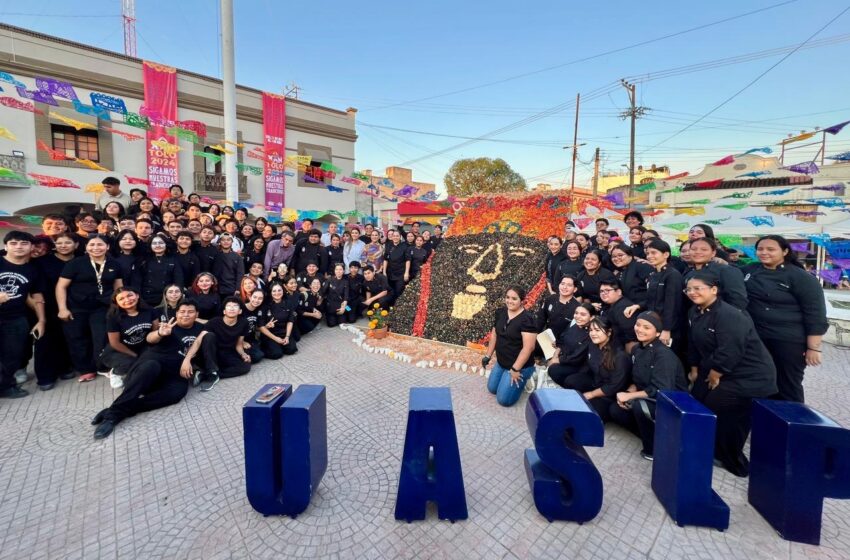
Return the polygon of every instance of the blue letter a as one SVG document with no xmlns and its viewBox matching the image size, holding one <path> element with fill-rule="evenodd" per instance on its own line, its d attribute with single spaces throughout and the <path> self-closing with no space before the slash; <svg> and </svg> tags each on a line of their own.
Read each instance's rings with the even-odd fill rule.
<svg viewBox="0 0 850 560">
<path fill-rule="evenodd" d="M 408 521 L 425 519 L 427 501 L 437 502 L 439 519 L 462 520 L 468 517 L 459 451 L 454 421 L 450 389 L 442 386 L 441 388 L 410 388 L 409 411 L 395 513 L 395 519 Z"/>
</svg>

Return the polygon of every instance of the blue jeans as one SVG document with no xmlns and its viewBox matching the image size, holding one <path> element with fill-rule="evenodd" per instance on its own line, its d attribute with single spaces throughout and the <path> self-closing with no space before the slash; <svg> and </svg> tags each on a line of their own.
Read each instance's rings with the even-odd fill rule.
<svg viewBox="0 0 850 560">
<path fill-rule="evenodd" d="M 527 380 L 533 376 L 535 370 L 533 365 L 525 368 L 520 371 L 521 378 L 518 385 L 512 382 L 510 370 L 508 368 L 504 368 L 496 362 L 492 369 L 488 380 L 487 387 L 490 392 L 496 395 L 497 401 L 500 405 L 508 407 L 516 403 L 525 387 Z"/>
</svg>

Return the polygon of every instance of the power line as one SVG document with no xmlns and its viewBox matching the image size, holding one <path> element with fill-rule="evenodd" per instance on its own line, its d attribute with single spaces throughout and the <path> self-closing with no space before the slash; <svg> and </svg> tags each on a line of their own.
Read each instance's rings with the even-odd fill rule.
<svg viewBox="0 0 850 560">
<path fill-rule="evenodd" d="M 588 56 L 555 65 L 489 82 L 444 93 L 408 101 L 400 102 L 371 109 L 372 110 L 379 110 L 450 96 L 483 88 L 534 75 L 607 56 L 654 43 L 705 29 L 735 20 L 767 11 L 790 4 L 798 2 L 800 0 L 785 0 L 785 1 L 738 15 L 725 18 L 712 22 L 662 36 Z"/>
<path fill-rule="evenodd" d="M 122 14 L 111 15 L 113 14 L 54 14 L 32 13 L 10 12 L 0 13 L 0 16 L 10 16 L 33 17 L 44 17 L 67 18 L 121 18 Z"/>
<path fill-rule="evenodd" d="M 841 11 L 820 28 L 811 35 L 802 43 L 789 52 L 778 61 L 761 73 L 739 90 L 706 113 L 697 119 L 667 138 L 640 154 L 640 156 L 663 144 L 681 134 L 700 122 L 730 102 L 749 88 L 799 50 L 847 12 L 850 11 L 850 5 L 849 5 Z"/>
</svg>

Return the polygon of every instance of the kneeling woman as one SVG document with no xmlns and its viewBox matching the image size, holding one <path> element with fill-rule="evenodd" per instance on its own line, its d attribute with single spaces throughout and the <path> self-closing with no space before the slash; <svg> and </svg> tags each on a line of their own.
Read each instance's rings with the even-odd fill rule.
<svg viewBox="0 0 850 560">
<path fill-rule="evenodd" d="M 107 345 L 100 357 L 103 364 L 111 370 L 111 384 L 113 388 L 123 387 L 123 380 L 145 347 L 147 334 L 159 326 L 159 314 L 143 302 L 138 292 L 132 288 L 117 288 L 112 297 L 112 304 L 106 316 Z"/>
<path fill-rule="evenodd" d="M 526 294 L 522 288 L 512 287 L 507 289 L 505 296 L 505 307 L 497 310 L 486 355 L 482 360 L 482 364 L 486 367 L 495 352 L 496 362 L 493 366 L 488 379 L 487 387 L 490 392 L 496 395 L 498 403 L 504 406 L 511 406 L 517 402 L 527 381 L 534 374 L 534 365 L 532 354 L 535 347 L 537 334 L 533 315 L 523 308 L 522 302 Z"/>
<path fill-rule="evenodd" d="M 613 421 L 628 429 L 643 440 L 641 456 L 652 461 L 654 449 L 654 437 L 655 399 L 658 391 L 669 390 L 687 391 L 687 385 L 682 364 L 672 350 L 659 340 L 663 329 L 661 317 L 657 313 L 648 311 L 639 314 L 635 327 L 638 344 L 632 349 L 632 384 L 624 391 L 616 394 L 616 403 L 610 404 L 609 413 Z"/>
<path fill-rule="evenodd" d="M 742 477 L 748 476 L 748 460 L 742 451 L 750 430 L 752 398 L 766 398 L 777 391 L 776 370 L 771 357 L 756 331 L 753 322 L 746 313 L 718 298 L 718 289 L 715 276 L 708 272 L 697 272 L 689 279 L 686 293 L 695 306 L 689 311 L 689 378 L 693 385 L 692 394 L 717 415 L 717 424 L 714 455 L 730 473 Z"/>
<path fill-rule="evenodd" d="M 297 319 L 297 299 L 295 308 L 290 302 L 290 298 L 285 297 L 284 287 L 276 282 L 272 282 L 270 290 L 270 300 L 267 306 L 267 322 L 258 327 L 262 336 L 262 351 L 266 358 L 273 359 L 278 359 L 285 355 L 290 355 L 297 352 L 297 347 L 293 335 L 294 326 Z M 287 285 L 291 285 L 293 290 L 297 291 L 297 280 L 291 277 L 287 281 Z"/>
<path fill-rule="evenodd" d="M 595 317 L 590 321 L 589 330 L 589 338 L 592 343 L 589 348 L 588 363 L 591 375 L 590 386 L 582 393 L 604 422 L 608 422 L 611 418 L 609 411 L 612 405 L 616 405 L 616 394 L 629 386 L 632 365 L 630 356 L 626 354 L 620 346 L 614 342 L 612 325 L 608 317 Z"/>
<path fill-rule="evenodd" d="M 548 375 L 556 383 L 564 388 L 585 391 L 592 380 L 588 372 L 588 354 L 589 338 L 588 331 L 591 320 L 596 314 L 596 309 L 589 303 L 582 303 L 576 307 L 573 317 L 574 324 L 565 330 L 558 340 L 556 353 L 549 361 Z"/>
</svg>

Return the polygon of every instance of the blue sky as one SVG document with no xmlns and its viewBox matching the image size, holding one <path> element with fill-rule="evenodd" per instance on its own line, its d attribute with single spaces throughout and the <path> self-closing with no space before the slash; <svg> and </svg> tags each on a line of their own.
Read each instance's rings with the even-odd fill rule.
<svg viewBox="0 0 850 560">
<path fill-rule="evenodd" d="M 850 11 L 812 40 L 816 47 L 801 49 L 708 118 L 671 138 L 780 60 L 788 51 L 750 57 L 746 63 L 729 64 L 729 58 L 800 44 L 848 5 L 834 0 L 798 0 L 742 18 L 571 65 L 563 64 L 779 4 L 783 0 L 717 0 L 707 3 L 648 0 L 641 2 L 508 1 L 466 2 L 439 0 L 417 3 L 379 1 L 298 3 L 267 0 L 235 0 L 237 82 L 277 93 L 291 81 L 302 87 L 301 99 L 338 108 L 358 107 L 357 166 L 375 170 L 412 161 L 415 179 L 441 183 L 445 171 L 458 157 L 503 157 L 533 185 L 539 182 L 561 183 L 569 180 L 569 151 L 561 148 L 572 143 L 576 92 L 583 94 L 579 126 L 580 149 L 576 183 L 588 184 L 594 148 L 602 148 L 603 171 L 616 172 L 628 159 L 628 123 L 617 118 L 627 103 L 626 91 L 615 83 L 621 78 L 657 73 L 637 83 L 638 104 L 652 109 L 638 124 L 638 164 L 669 164 L 674 172 L 699 170 L 701 165 L 737 151 L 774 144 L 786 135 L 850 119 L 850 73 L 842 70 L 850 53 Z M 220 76 L 217 0 L 136 0 L 139 56 L 208 75 Z M 121 0 L 91 0 L 83 5 L 49 0 L 29 4 L 0 0 L 0 21 L 122 52 Z M 465 141 L 433 134 L 476 138 L 558 106 L 563 107 L 494 138 L 502 142 L 478 141 L 443 154 L 431 155 Z M 725 61 L 712 68 L 661 77 L 657 72 L 713 61 Z M 850 126 L 831 143 L 828 153 L 850 150 Z"/>
</svg>

